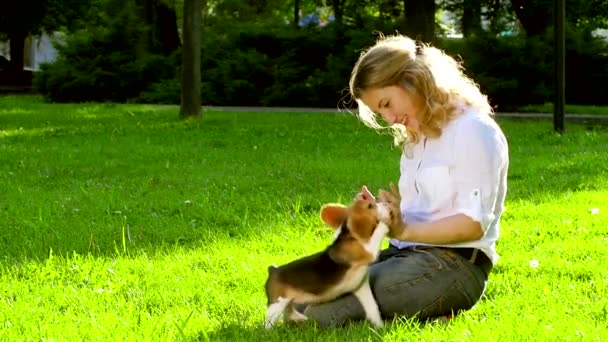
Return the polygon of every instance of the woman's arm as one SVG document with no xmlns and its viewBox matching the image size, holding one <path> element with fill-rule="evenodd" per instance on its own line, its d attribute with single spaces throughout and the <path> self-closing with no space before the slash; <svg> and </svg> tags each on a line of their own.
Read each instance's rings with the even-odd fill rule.
<svg viewBox="0 0 608 342">
<path fill-rule="evenodd" d="M 432 244 L 450 244 L 478 240 L 483 236 L 483 231 L 479 222 L 475 221 L 468 216 L 463 214 L 456 214 L 439 220 L 410 224 L 404 222 L 398 227 L 392 227 L 390 234 L 393 238 L 404 241 Z"/>
<path fill-rule="evenodd" d="M 469 241 L 478 240 L 483 236 L 484 232 L 480 223 L 465 214 L 457 214 L 437 220 L 412 224 L 408 224 L 402 220 L 399 207 L 400 199 L 399 193 L 395 185 L 391 182 L 390 187 L 391 191 L 380 190 L 378 201 L 384 203 L 388 207 L 390 214 L 390 220 L 388 223 L 390 229 L 389 236 L 398 240 L 430 244 L 450 244 Z"/>
</svg>

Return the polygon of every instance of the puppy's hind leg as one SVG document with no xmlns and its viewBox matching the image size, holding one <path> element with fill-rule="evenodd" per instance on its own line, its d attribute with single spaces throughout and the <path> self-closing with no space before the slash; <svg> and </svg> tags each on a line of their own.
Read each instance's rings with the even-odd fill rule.
<svg viewBox="0 0 608 342">
<path fill-rule="evenodd" d="M 363 283 L 354 293 L 362 305 L 364 309 L 366 315 L 366 319 L 370 321 L 377 329 L 383 327 L 383 323 L 377 303 L 374 297 L 369 283 L 369 279 L 366 279 Z"/>
<path fill-rule="evenodd" d="M 279 297 L 277 301 L 273 303 L 268 306 L 267 311 L 265 322 L 265 329 L 271 329 L 275 323 L 279 320 L 281 316 L 284 312 L 286 308 L 290 303 L 291 299 Z"/>
<path fill-rule="evenodd" d="M 287 320 L 297 322 L 301 322 L 307 320 L 308 318 L 303 314 L 296 309 L 296 307 L 292 301 L 287 307 L 285 311 L 286 317 Z"/>
</svg>

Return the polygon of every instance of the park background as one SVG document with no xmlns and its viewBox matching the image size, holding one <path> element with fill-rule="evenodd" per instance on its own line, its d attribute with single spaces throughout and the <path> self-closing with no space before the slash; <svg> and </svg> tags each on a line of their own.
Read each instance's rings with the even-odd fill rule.
<svg viewBox="0 0 608 342">
<path fill-rule="evenodd" d="M 201 3 L 200 61 L 201 79 L 200 95 L 203 105 L 228 106 L 263 106 L 340 108 L 353 106 L 346 95 L 346 87 L 351 69 L 360 52 L 375 41 L 379 34 L 403 33 L 424 42 L 435 44 L 463 62 L 467 74 L 475 79 L 490 98 L 497 111 L 525 110 L 531 105 L 543 105 L 553 101 L 555 85 L 554 0 L 444 0 L 440 1 L 354 0 L 317 1 L 307 0 L 284 1 L 272 0 L 206 0 Z M 0 7 L 0 38 L 11 42 L 4 52 L 7 62 L 4 68 L 22 70 L 24 55 L 18 53 L 25 37 L 28 46 L 56 41 L 51 57 L 39 52 L 43 61 L 53 60 L 52 64 L 35 62 L 36 56 L 26 55 L 29 64 L 39 70 L 30 81 L 35 90 L 51 101 L 105 101 L 180 104 L 183 1 L 170 0 L 66 0 L 56 1 L 38 0 L 32 10 L 30 2 L 4 2 Z M 608 101 L 603 89 L 608 79 L 608 50 L 606 39 L 608 4 L 603 0 L 566 1 L 566 104 L 605 105 Z M 35 36 L 44 32 L 47 39 L 35 41 Z M 10 45 L 16 48 L 11 59 Z"/>
<path fill-rule="evenodd" d="M 184 120 L 180 114 L 183 32 L 193 28 L 183 24 L 184 6 L 195 0 L 26 0 L 0 2 L 0 39 L 5 41 L 0 69 L 0 120 L 0 341 L 176 340 L 189 341 L 599 341 L 608 340 L 608 215 L 608 134 L 606 127 L 607 48 L 603 32 L 607 25 L 607 1 L 566 1 L 566 131 L 556 133 L 548 119 L 506 115 L 505 111 L 551 112 L 554 89 L 553 0 L 441 1 L 249 1 L 202 1 L 200 36 L 200 99 L 205 108 L 196 120 Z M 269 333 L 262 328 L 266 302 L 263 287 L 269 264 L 281 264 L 325 247 L 333 235 L 318 219 L 322 203 L 350 201 L 363 183 L 375 192 L 397 179 L 400 152 L 389 136 L 366 128 L 349 110 L 332 111 L 310 107 L 343 108 L 352 105 L 344 98 L 350 70 L 361 49 L 374 42 L 379 33 L 400 32 L 437 45 L 463 61 L 466 70 L 488 94 L 510 145 L 509 188 L 497 251 L 502 256 L 491 274 L 484 298 L 472 309 L 443 324 L 396 318 L 377 330 L 364 323 L 329 330 L 281 325 Z M 45 55 L 51 63 L 38 63 L 33 51 L 47 38 L 57 39 L 56 54 Z"/>
</svg>

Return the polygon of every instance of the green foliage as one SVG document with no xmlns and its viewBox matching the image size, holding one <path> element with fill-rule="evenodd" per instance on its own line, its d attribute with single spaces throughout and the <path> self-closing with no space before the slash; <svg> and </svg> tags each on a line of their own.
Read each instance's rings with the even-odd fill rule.
<svg viewBox="0 0 608 342">
<path fill-rule="evenodd" d="M 568 30 L 566 41 L 566 100 L 568 103 L 585 104 L 608 105 L 608 99 L 602 85 L 608 83 L 608 44 L 600 39 L 592 37 L 588 30 Z"/>
<path fill-rule="evenodd" d="M 216 105 L 246 105 L 328 107 L 342 106 L 352 67 L 362 49 L 372 44 L 376 36 L 352 29 L 346 30 L 339 39 L 330 26 L 324 29 L 305 29 L 298 31 L 266 31 L 246 30 L 235 33 L 228 33 L 219 40 L 210 38 L 203 45 L 203 61 L 204 103 Z M 546 103 L 553 97 L 554 67 L 553 45 L 551 35 L 527 38 L 523 36 L 503 37 L 487 34 L 480 34 L 467 39 L 443 39 L 439 45 L 452 55 L 463 60 L 467 72 L 480 86 L 499 110 L 512 110 L 521 105 Z M 572 30 L 569 34 L 567 65 L 568 78 L 567 99 L 570 103 L 589 104 L 606 103 L 600 85 L 608 79 L 605 45 L 588 35 Z"/>
<path fill-rule="evenodd" d="M 51 101 L 65 102 L 70 101 L 125 101 L 139 97 L 142 91 L 152 84 L 166 78 L 173 78 L 175 59 L 151 54 L 139 57 L 136 48 L 142 33 L 143 28 L 137 24 L 141 22 L 128 3 L 119 8 L 108 6 L 104 12 L 100 13 L 95 24 L 79 30 L 67 36 L 65 43 L 56 45 L 60 55 L 55 63 L 40 66 L 42 70 L 33 81 L 38 91 Z"/>
<path fill-rule="evenodd" d="M 40 30 L 42 23 L 47 11 L 48 0 L 38 0 L 33 7 L 31 2 L 21 1 L 0 1 L 0 32 L 6 33 L 14 31 L 19 32 L 33 32 L 35 33 Z"/>
<path fill-rule="evenodd" d="M 179 79 L 175 78 L 165 79 L 152 84 L 142 92 L 135 102 L 155 104 L 176 104 L 180 103 L 181 95 L 181 83 Z M 208 89 L 203 88 L 202 93 L 208 92 Z"/>
<path fill-rule="evenodd" d="M 0 1 L 0 33 L 19 32 L 24 32 L 33 34 L 37 34 L 44 30 L 49 32 L 66 28 L 73 28 L 81 23 L 79 19 L 83 17 L 87 12 L 98 0 L 31 0 L 27 1 Z"/>
<path fill-rule="evenodd" d="M 345 31 L 341 36 L 337 35 L 333 26 L 326 28 L 315 28 L 311 27 L 292 30 L 287 28 L 270 30 L 245 29 L 241 26 L 220 36 L 207 35 L 202 47 L 203 103 L 214 105 L 256 105 L 273 106 L 336 107 L 341 97 L 341 92 L 347 84 L 351 69 L 362 47 L 373 42 L 375 36 L 365 35 L 358 31 Z"/>
<path fill-rule="evenodd" d="M 492 104 L 503 110 L 511 110 L 521 105 L 547 102 L 551 95 L 551 77 L 553 70 L 552 61 L 553 57 L 550 50 L 550 46 L 538 38 L 525 38 L 520 36 L 510 37 L 498 37 L 488 34 L 483 35 L 476 35 L 467 39 L 447 39 L 442 42 L 442 47 L 450 54 L 462 61 L 468 75 L 474 79 L 480 86 L 483 92 L 487 94 Z"/>
<path fill-rule="evenodd" d="M 462 40 L 443 40 L 441 44 L 449 53 L 462 59 L 467 72 L 482 88 L 499 110 L 513 110 L 520 106 L 531 104 L 540 104 L 552 101 L 554 92 L 555 73 L 553 36 L 550 31 L 546 36 L 526 37 L 522 36 L 506 37 L 498 37 L 488 34 L 475 36 Z M 592 36 L 584 30 L 572 30 L 567 33 L 566 75 L 567 73 L 566 102 L 576 104 L 608 104 L 608 99 L 603 94 L 601 84 L 608 81 L 608 48 L 604 42 Z"/>
<path fill-rule="evenodd" d="M 203 104 L 220 105 L 334 107 L 348 106 L 347 88 L 351 70 L 361 50 L 373 44 L 378 32 L 392 35 L 401 24 L 402 3 L 390 0 L 380 3 L 367 0 L 344 1 L 344 25 L 312 26 L 293 29 L 290 4 L 269 0 L 260 2 L 235 0 L 225 1 L 206 1 L 202 28 L 201 95 Z M 86 28 L 68 35 L 64 46 L 59 47 L 59 60 L 52 65 L 46 65 L 35 81 L 36 88 L 51 101 L 133 101 L 159 103 L 180 103 L 180 51 L 167 58 L 151 55 L 144 57 L 141 51 L 141 37 L 145 30 L 142 19 L 137 14 L 134 1 L 110 0 L 90 0 L 92 4 Z M 552 100 L 554 79 L 553 40 L 551 31 L 531 37 L 503 35 L 508 26 L 513 24 L 512 11 L 506 3 L 497 3 L 484 14 L 490 19 L 491 32 L 480 32 L 466 39 L 438 39 L 438 44 L 451 54 L 462 58 L 468 74 L 478 83 L 498 110 L 511 110 L 523 105 L 541 104 Z M 597 13 L 592 13 L 592 4 L 603 14 L 605 6 L 594 1 L 567 2 L 571 10 L 567 47 L 567 102 L 582 104 L 608 104 L 602 90 L 608 79 L 608 46 L 590 35 L 590 30 L 598 26 Z M 301 3 L 303 14 L 315 13 L 327 16 L 332 6 L 319 2 Z M 446 9 L 461 11 L 464 1 L 456 0 L 442 3 Z M 530 0 L 525 3 L 541 8 L 544 0 Z M 182 1 L 177 1 L 175 8 L 181 8 Z"/>
<path fill-rule="evenodd" d="M 570 114 L 597 115 L 604 115 L 608 116 L 608 106 L 583 105 L 579 105 L 565 104 L 565 113 Z M 553 113 L 554 108 L 552 103 L 548 102 L 548 103 L 533 105 L 528 105 L 517 108 L 520 112 L 541 113 Z"/>
</svg>

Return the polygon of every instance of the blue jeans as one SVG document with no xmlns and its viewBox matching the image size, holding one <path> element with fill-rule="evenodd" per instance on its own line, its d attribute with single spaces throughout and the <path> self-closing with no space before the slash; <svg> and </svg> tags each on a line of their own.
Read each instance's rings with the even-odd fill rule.
<svg viewBox="0 0 608 342">
<path fill-rule="evenodd" d="M 392 246 L 380 253 L 378 261 L 370 266 L 370 285 L 383 317 L 388 318 L 399 316 L 407 318 L 414 317 L 423 320 L 450 314 L 469 309 L 480 299 L 483 294 L 488 276 L 483 268 L 473 263 L 449 249 L 421 246 L 399 249 Z M 354 295 L 348 294 L 333 301 L 309 306 L 304 311 L 305 315 L 323 327 L 330 327 L 342 325 L 348 321 L 365 319 L 364 309 Z"/>
</svg>

